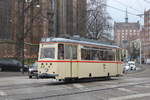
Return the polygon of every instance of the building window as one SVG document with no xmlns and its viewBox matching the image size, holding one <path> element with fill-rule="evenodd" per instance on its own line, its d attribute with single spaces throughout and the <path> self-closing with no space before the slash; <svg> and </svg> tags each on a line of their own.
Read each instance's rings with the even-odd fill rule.
<svg viewBox="0 0 150 100">
<path fill-rule="evenodd" d="M 117 30 L 118 34 L 120 31 L 121 30 Z"/>
<path fill-rule="evenodd" d="M 51 5 L 52 9 L 55 9 L 55 0 L 51 0 L 51 3 L 52 7 Z"/>
<path fill-rule="evenodd" d="M 136 32 L 136 30 L 133 31 Z"/>
<path fill-rule="evenodd" d="M 132 30 L 129 31 L 132 32 Z"/>
</svg>

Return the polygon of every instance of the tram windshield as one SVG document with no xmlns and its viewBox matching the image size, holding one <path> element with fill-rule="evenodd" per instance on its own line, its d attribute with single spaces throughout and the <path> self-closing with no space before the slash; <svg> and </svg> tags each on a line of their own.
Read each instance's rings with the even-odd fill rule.
<svg viewBox="0 0 150 100">
<path fill-rule="evenodd" d="M 40 59 L 47 59 L 45 58 L 50 59 L 54 59 L 55 57 L 55 48 L 41 48 L 41 54 L 40 52 L 41 56 L 40 54 Z"/>
</svg>

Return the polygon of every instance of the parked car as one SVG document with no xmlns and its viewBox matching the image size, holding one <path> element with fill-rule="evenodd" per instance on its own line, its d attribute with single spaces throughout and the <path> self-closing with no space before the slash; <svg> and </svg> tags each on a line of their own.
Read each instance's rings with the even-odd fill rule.
<svg viewBox="0 0 150 100">
<path fill-rule="evenodd" d="M 146 59 L 146 64 L 150 64 L 150 58 L 148 59 Z"/>
<path fill-rule="evenodd" d="M 15 59 L 0 59 L 0 72 L 3 71 L 20 71 L 22 67 L 22 63 L 19 61 Z"/>
<path fill-rule="evenodd" d="M 38 77 L 38 69 L 37 71 L 38 63 L 36 62 L 32 64 L 29 69 L 29 78 L 32 78 L 34 75 L 37 79 Z"/>
<path fill-rule="evenodd" d="M 128 63 L 130 67 L 130 70 L 136 70 L 135 62 L 133 61 L 129 61 Z"/>
<path fill-rule="evenodd" d="M 123 68 L 123 72 L 126 72 L 130 70 L 130 67 L 128 63 L 124 63 Z"/>
</svg>

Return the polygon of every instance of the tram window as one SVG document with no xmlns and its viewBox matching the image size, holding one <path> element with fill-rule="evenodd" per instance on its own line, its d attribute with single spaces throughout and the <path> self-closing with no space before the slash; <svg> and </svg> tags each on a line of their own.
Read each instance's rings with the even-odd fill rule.
<svg viewBox="0 0 150 100">
<path fill-rule="evenodd" d="M 54 59 L 54 56 L 55 48 L 41 48 L 41 54 L 40 58 L 42 59 L 45 58 L 49 58 Z"/>
<path fill-rule="evenodd" d="M 59 44 L 58 47 L 58 59 L 64 59 L 64 44 Z"/>
<path fill-rule="evenodd" d="M 85 49 L 81 49 L 81 59 L 84 60 L 90 60 L 90 54 L 89 50 Z"/>
<path fill-rule="evenodd" d="M 109 50 L 108 53 L 108 57 L 107 55 L 108 60 L 112 61 L 115 60 L 115 52 L 113 50 Z"/>
<path fill-rule="evenodd" d="M 86 60 L 86 50 L 85 49 L 81 49 L 81 58 L 82 60 Z"/>
<path fill-rule="evenodd" d="M 77 46 L 65 45 L 65 59 L 77 59 Z M 72 54 L 71 55 L 71 53 L 72 53 Z"/>
<path fill-rule="evenodd" d="M 65 59 L 71 59 L 71 53 L 70 46 L 69 45 L 65 45 Z"/>
<path fill-rule="evenodd" d="M 81 49 L 81 59 L 84 60 L 103 60 L 110 61 L 115 60 L 115 51 L 114 53 L 113 49 L 109 49 L 103 48 L 104 49 L 100 48 L 102 49 L 98 48 L 93 48 L 85 47 Z"/>
<path fill-rule="evenodd" d="M 77 46 L 72 46 L 72 59 L 77 59 Z"/>
</svg>

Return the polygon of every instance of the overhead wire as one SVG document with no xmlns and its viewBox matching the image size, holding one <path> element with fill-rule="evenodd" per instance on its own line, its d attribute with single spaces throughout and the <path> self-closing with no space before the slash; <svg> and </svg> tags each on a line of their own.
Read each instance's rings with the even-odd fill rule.
<svg viewBox="0 0 150 100">
<path fill-rule="evenodd" d="M 110 8 L 112 8 L 121 12 L 125 12 L 126 14 L 126 10 L 121 9 L 116 7 L 111 6 L 107 4 L 103 4 L 106 6 Z M 127 11 L 128 14 L 139 17 L 137 14 Z"/>
<path fill-rule="evenodd" d="M 131 6 L 129 6 L 117 0 L 113 0 L 116 2 L 126 7 L 127 8 L 129 8 L 133 10 L 141 13 L 142 11 L 139 10 L 134 8 Z"/>
</svg>

